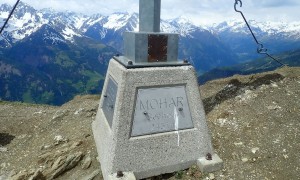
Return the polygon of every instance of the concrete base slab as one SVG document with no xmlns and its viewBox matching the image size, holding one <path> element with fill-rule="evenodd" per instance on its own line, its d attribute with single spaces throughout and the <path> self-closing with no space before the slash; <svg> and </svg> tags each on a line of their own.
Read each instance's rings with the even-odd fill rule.
<svg viewBox="0 0 300 180">
<path fill-rule="evenodd" d="M 222 169 L 223 167 L 223 162 L 217 154 L 213 154 L 212 156 L 212 160 L 207 160 L 206 157 L 203 157 L 197 160 L 197 164 L 201 171 L 202 172 L 207 173 L 217 171 Z"/>
<path fill-rule="evenodd" d="M 121 177 L 117 177 L 117 173 L 113 173 L 115 174 L 109 176 L 108 180 L 136 180 L 136 179 L 135 175 L 131 172 L 123 172 L 123 176 Z"/>
</svg>

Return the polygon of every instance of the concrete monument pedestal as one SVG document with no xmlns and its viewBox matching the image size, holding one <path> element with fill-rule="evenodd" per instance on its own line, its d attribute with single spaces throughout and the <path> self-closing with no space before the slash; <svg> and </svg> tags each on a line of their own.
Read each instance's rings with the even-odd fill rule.
<svg viewBox="0 0 300 180">
<path fill-rule="evenodd" d="M 96 119 L 93 123 L 93 131 L 102 171 L 105 180 L 112 179 L 140 179 L 162 174 L 169 173 L 188 168 L 194 164 L 198 164 L 201 170 L 205 172 L 211 172 L 222 168 L 223 164 L 221 159 L 214 153 L 206 122 L 204 109 L 201 101 L 197 79 L 194 68 L 185 61 L 178 61 L 178 34 L 160 33 L 160 0 L 140 0 L 140 32 L 129 32 L 124 35 L 125 55 L 112 58 L 109 65 Z"/>
<path fill-rule="evenodd" d="M 217 169 L 222 168 L 222 162 L 214 152 L 211 144 L 211 140 L 206 123 L 205 115 L 201 99 L 194 69 L 192 66 L 169 67 L 152 67 L 146 68 L 128 69 L 113 58 L 110 62 L 106 79 L 96 119 L 93 123 L 93 131 L 98 152 L 100 159 L 101 167 L 104 179 L 111 179 L 112 175 L 118 171 L 127 172 L 132 172 L 138 180 L 139 179 L 161 174 L 168 173 L 188 168 L 198 162 L 202 170 L 208 172 L 216 170 L 206 159 L 207 153 L 212 154 L 212 162 L 217 165 Z M 112 118 L 109 115 L 107 108 L 113 111 Z M 105 102 L 107 98 L 116 99 L 111 101 Z M 149 90 L 150 96 L 146 96 Z M 177 89 L 182 92 L 176 93 Z M 142 91 L 146 91 L 145 96 Z M 152 96 L 152 92 L 157 96 Z M 110 82 L 115 83 L 112 86 Z M 115 95 L 115 97 L 108 97 Z"/>
</svg>

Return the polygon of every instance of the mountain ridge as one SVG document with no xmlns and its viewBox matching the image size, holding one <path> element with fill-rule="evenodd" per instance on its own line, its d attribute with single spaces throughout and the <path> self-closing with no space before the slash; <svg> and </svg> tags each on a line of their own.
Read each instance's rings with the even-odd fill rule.
<svg viewBox="0 0 300 180">
<path fill-rule="evenodd" d="M 138 31 L 138 13 L 114 13 L 106 16 L 99 14 L 88 16 L 83 14 L 71 12 L 59 12 L 49 9 L 36 10 L 21 1 L 3 34 L 4 38 L 0 37 L 0 62 L 2 62 L 2 74 L 0 84 L 1 93 L 0 98 L 7 100 L 14 100 L 40 103 L 61 104 L 70 99 L 76 94 L 80 94 L 88 92 L 100 93 L 109 60 L 116 54 L 122 54 L 123 48 L 123 31 Z M 228 26 L 226 32 L 197 26 L 184 17 L 179 17 L 175 19 L 161 20 L 161 31 L 179 34 L 179 59 L 188 60 L 195 68 L 199 75 L 218 67 L 231 66 L 241 62 L 258 57 L 255 53 L 256 48 L 247 31 L 232 32 Z M 300 46 L 300 41 L 294 38 L 287 38 L 281 34 L 278 42 L 274 43 L 274 38 L 270 36 L 266 38 L 276 50 L 293 50 Z M 9 5 L 0 5 L 0 21 L 6 18 L 11 9 Z M 26 77 L 21 78 L 12 72 L 19 72 Z M 20 87 L 22 83 L 22 92 L 16 92 L 15 88 Z M 62 100 L 52 102 L 51 99 L 59 99 L 59 96 Z M 37 89 L 45 89 L 46 95 L 42 91 Z M 239 27 L 244 28 L 240 22 Z M 5 66 L 9 70 L 3 70 Z M 42 100 L 44 96 L 47 100 Z M 226 29 L 224 25 L 221 27 Z"/>
<path fill-rule="evenodd" d="M 59 31 L 65 31 L 65 38 L 72 40 L 69 36 L 73 34 L 79 36 L 83 34 L 88 30 L 89 26 L 92 26 L 98 23 L 104 28 L 116 31 L 122 28 L 127 31 L 138 31 L 138 14 L 136 13 L 117 12 L 110 15 L 95 14 L 90 16 L 79 13 L 71 12 L 60 12 L 53 10 L 46 9 L 36 10 L 22 1 L 16 10 L 16 16 L 20 18 L 25 15 L 28 18 L 30 11 L 38 16 L 31 16 L 33 20 L 41 20 L 37 27 L 42 26 L 39 24 L 46 24 L 50 23 L 55 24 L 54 21 L 63 21 L 61 22 L 67 26 Z M 198 29 L 203 31 L 207 30 L 216 35 L 220 35 L 226 31 L 230 31 L 234 33 L 241 33 L 249 35 L 249 32 L 243 21 L 237 20 L 225 21 L 220 23 L 207 26 L 199 26 L 194 24 L 188 19 L 182 16 L 174 19 L 162 20 L 161 27 L 162 32 L 178 33 L 182 36 L 189 36 L 189 32 L 193 32 L 194 29 Z M 253 20 L 249 20 L 249 24 L 258 35 L 279 35 L 300 40 L 300 21 L 291 23 L 277 22 L 258 22 Z M 7 17 L 10 7 L 7 3 L 0 6 L 0 18 L 4 19 Z M 16 24 L 21 24 L 20 20 L 15 23 L 16 18 L 13 15 L 12 21 Z M 23 36 L 18 38 L 16 35 L 15 40 L 22 40 Z M 127 26 L 129 22 L 131 26 Z M 30 32 L 24 34 L 28 35 Z M 25 21 L 28 19 L 22 19 Z M 22 23 L 26 25 L 26 22 Z M 5 31 L 9 33 L 9 30 Z"/>
</svg>

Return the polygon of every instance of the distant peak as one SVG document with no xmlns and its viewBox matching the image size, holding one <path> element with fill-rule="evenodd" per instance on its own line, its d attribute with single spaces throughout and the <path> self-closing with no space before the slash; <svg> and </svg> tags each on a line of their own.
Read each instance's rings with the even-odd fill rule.
<svg viewBox="0 0 300 180">
<path fill-rule="evenodd" d="M 98 18 L 103 17 L 105 16 L 99 13 L 96 14 L 94 14 L 89 17 L 94 18 Z"/>
<path fill-rule="evenodd" d="M 129 15 L 129 13 L 127 12 L 116 12 L 112 13 L 112 15 Z"/>
<path fill-rule="evenodd" d="M 18 6 L 27 6 L 32 7 L 26 3 L 22 1 L 21 0 L 18 4 Z"/>
<path fill-rule="evenodd" d="M 35 10 L 33 7 L 28 4 L 24 2 L 20 1 L 18 4 L 17 9 L 18 7 L 23 8 Z"/>
<path fill-rule="evenodd" d="M 40 12 L 48 14 L 55 14 L 58 12 L 52 8 L 44 8 L 40 10 Z"/>
<path fill-rule="evenodd" d="M 186 24 L 190 25 L 194 25 L 191 20 L 191 19 L 184 15 L 180 16 L 174 19 L 167 20 L 168 22 L 178 24 L 185 24 L 186 26 Z"/>
<path fill-rule="evenodd" d="M 191 22 L 190 18 L 186 17 L 188 16 L 182 15 L 174 19 L 183 21 L 187 22 Z"/>
</svg>

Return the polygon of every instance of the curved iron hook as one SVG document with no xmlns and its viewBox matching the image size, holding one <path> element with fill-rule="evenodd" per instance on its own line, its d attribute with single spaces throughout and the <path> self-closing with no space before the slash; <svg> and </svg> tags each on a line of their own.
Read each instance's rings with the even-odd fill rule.
<svg viewBox="0 0 300 180">
<path fill-rule="evenodd" d="M 244 20 L 254 39 L 257 45 L 257 53 L 261 54 L 265 54 L 266 55 L 275 61 L 284 66 L 286 66 L 286 65 L 282 63 L 278 60 L 276 59 L 267 52 L 268 50 L 265 48 L 264 48 L 263 44 L 259 43 L 251 28 L 246 19 L 242 11 L 237 10 L 237 5 L 241 4 L 240 5 L 241 8 L 242 6 L 242 0 L 235 0 L 234 7 L 235 11 L 240 13 Z"/>
<path fill-rule="evenodd" d="M 262 54 L 267 54 L 267 51 L 269 51 L 265 48 L 264 48 L 263 44 L 259 43 L 258 42 L 257 53 Z"/>
<path fill-rule="evenodd" d="M 236 12 L 243 13 L 241 11 L 237 10 L 237 7 L 236 7 L 240 2 L 240 7 L 242 7 L 242 1 L 240 0 L 235 0 L 234 8 Z"/>
</svg>

